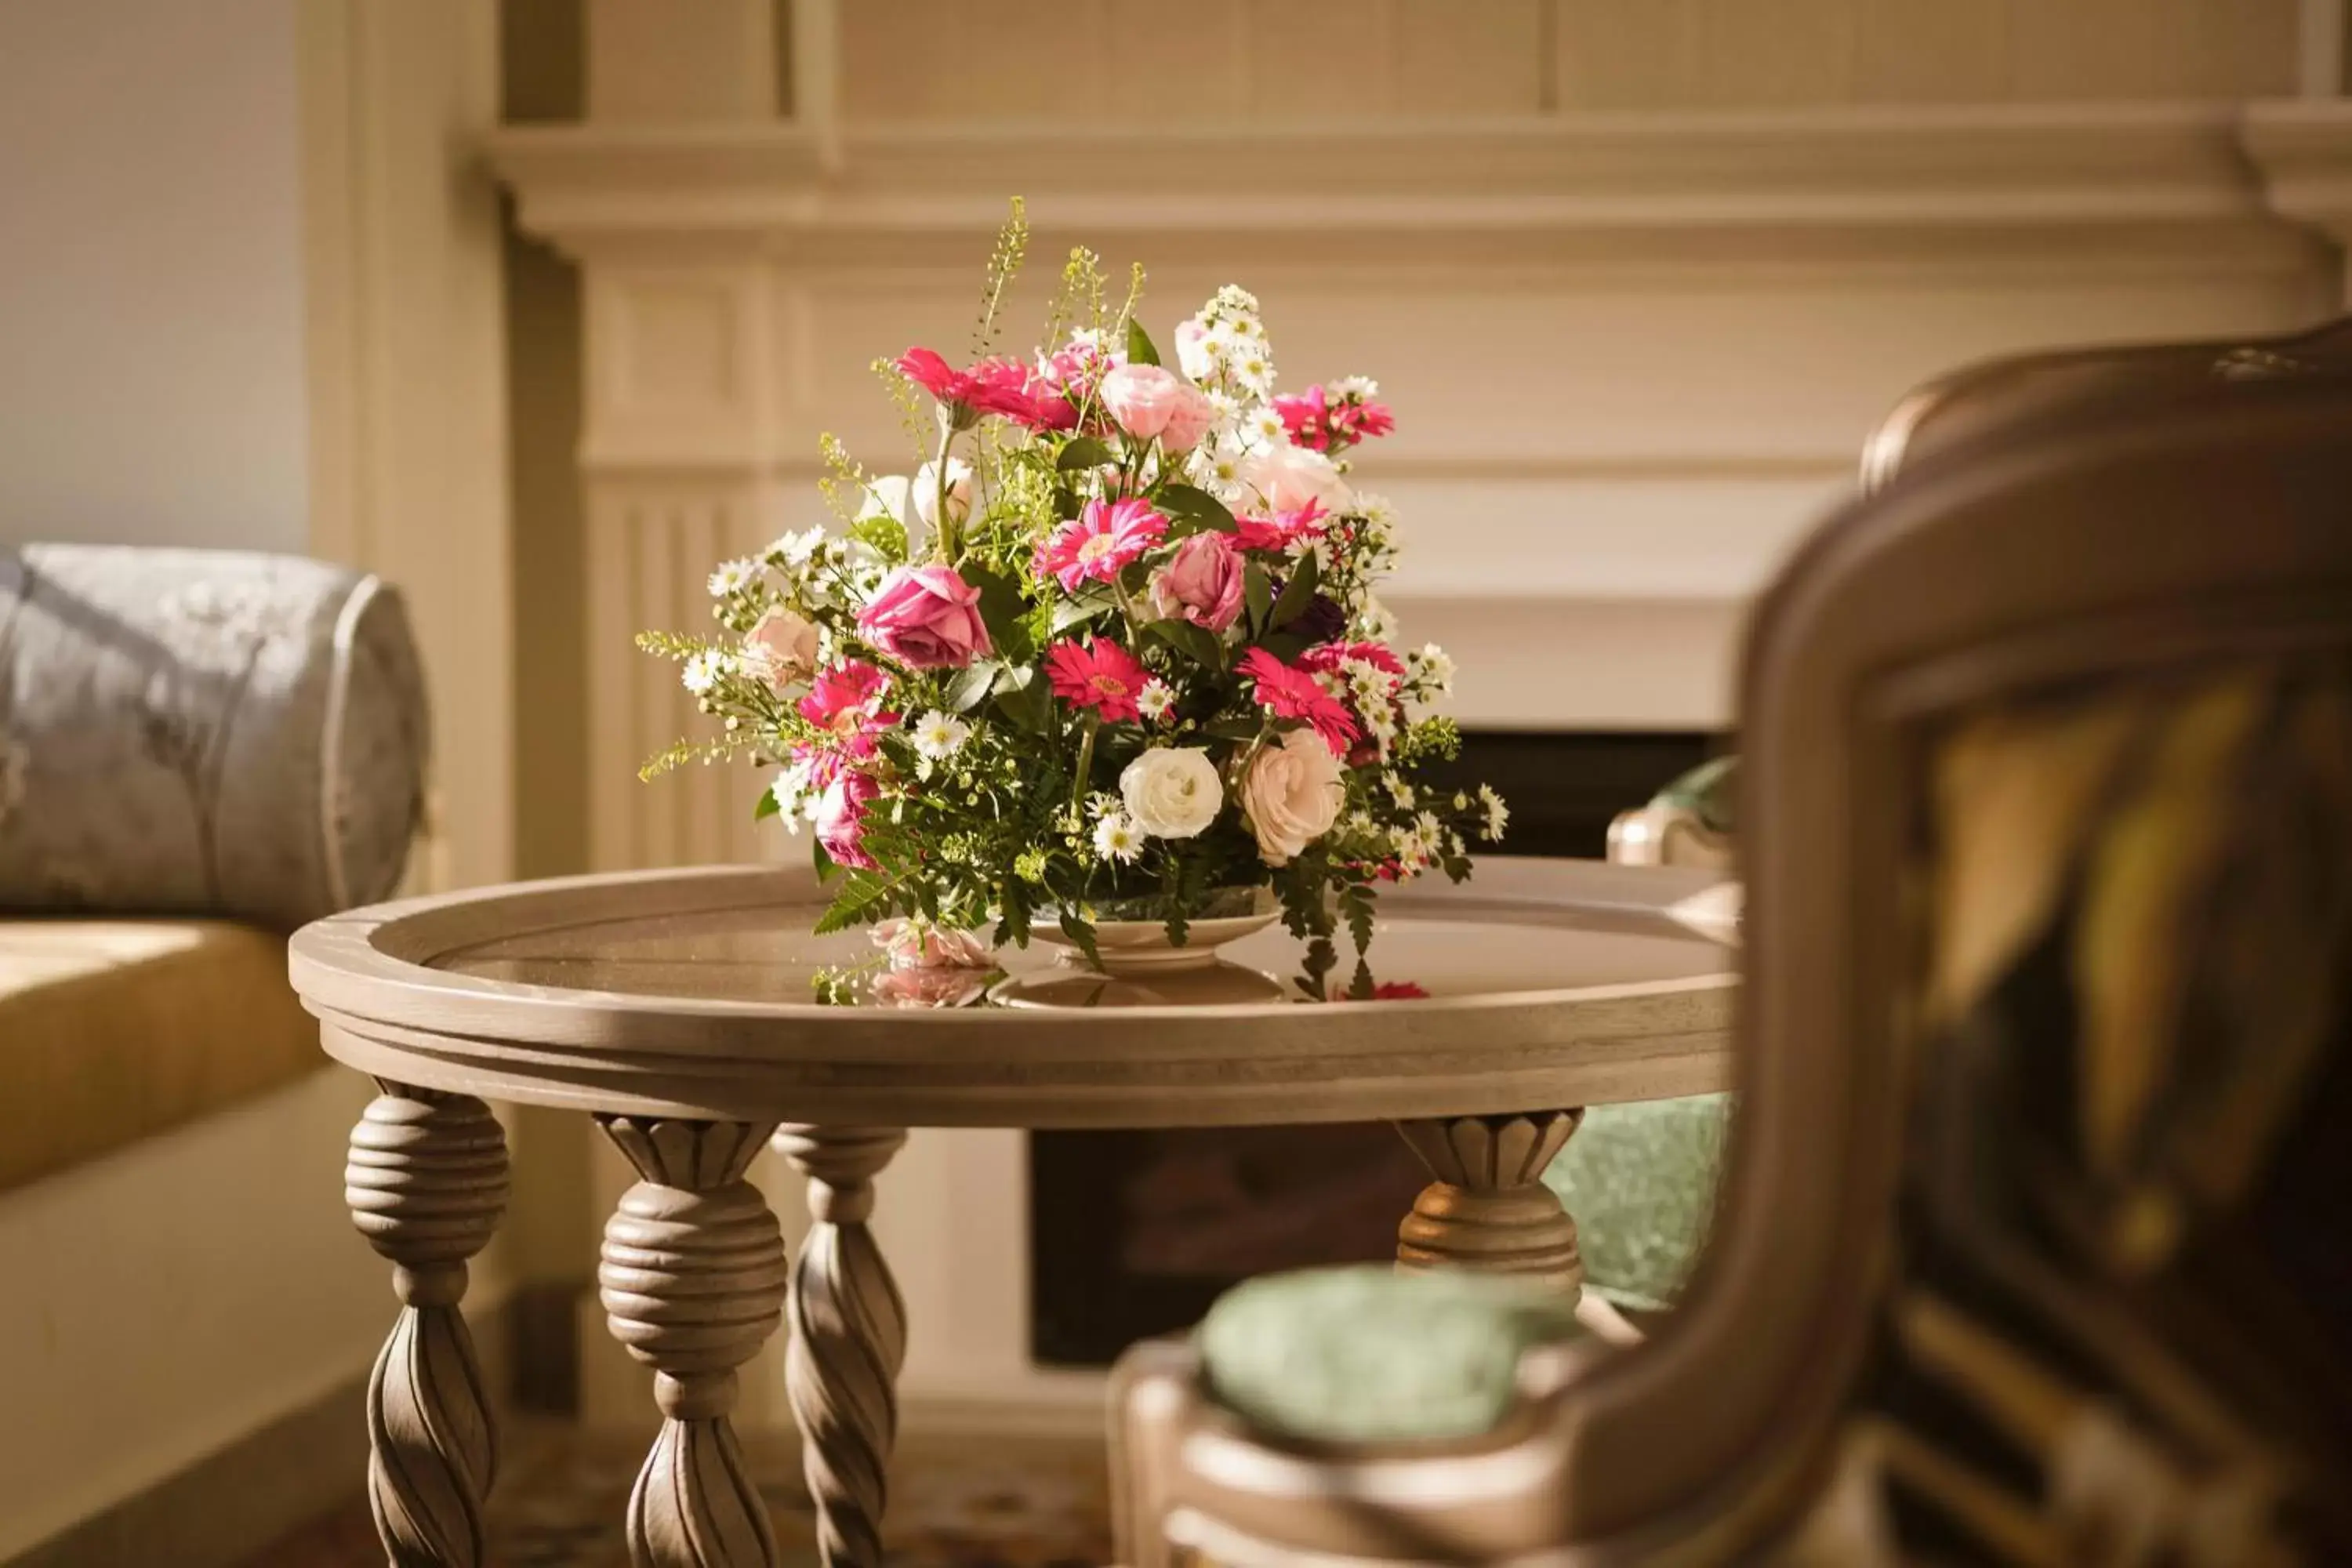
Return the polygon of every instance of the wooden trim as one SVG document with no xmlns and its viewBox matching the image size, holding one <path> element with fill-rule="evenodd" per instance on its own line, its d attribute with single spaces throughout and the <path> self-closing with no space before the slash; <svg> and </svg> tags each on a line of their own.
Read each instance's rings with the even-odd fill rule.
<svg viewBox="0 0 2352 1568">
<path fill-rule="evenodd" d="M 511 873 L 513 853 L 511 530 L 507 477 L 502 252 L 496 187 L 446 148 L 486 133 L 496 121 L 497 9 L 457 0 L 385 6 L 355 0 L 325 0 L 296 8 L 301 120 L 313 552 L 378 573 L 403 592 L 425 660 L 434 710 L 432 818 L 413 879 L 433 888 L 496 880 Z"/>
<path fill-rule="evenodd" d="M 1923 267 L 1957 246 L 1961 265 L 1979 265 L 1987 252 L 2032 255 L 2061 237 L 2128 234 L 2141 249 L 2195 234 L 2205 245 L 2227 232 L 2244 248 L 2290 240 L 2243 170 L 2233 109 L 2208 103 L 1819 109 L 1779 113 L 1580 114 L 1538 121 L 1382 122 L 1341 130 L 1106 130 L 1076 142 L 1041 128 L 874 129 L 803 124 L 512 128 L 488 140 L 490 161 L 520 197 L 522 224 L 573 251 L 735 245 L 744 256 L 782 246 L 796 263 L 961 261 L 1002 220 L 1002 190 L 1024 190 L 1040 232 L 1075 231 L 1110 247 L 1146 241 L 1157 260 L 1221 256 L 1244 240 L 1294 243 L 1320 269 L 1348 239 L 1374 245 L 1355 265 L 1404 265 L 1423 249 L 1457 258 L 1470 242 L 1495 264 L 1676 254 L 1721 268 L 1854 259 L 1874 250 Z M 1297 185 L 1297 167 L 1327 172 L 1312 192 Z"/>
</svg>

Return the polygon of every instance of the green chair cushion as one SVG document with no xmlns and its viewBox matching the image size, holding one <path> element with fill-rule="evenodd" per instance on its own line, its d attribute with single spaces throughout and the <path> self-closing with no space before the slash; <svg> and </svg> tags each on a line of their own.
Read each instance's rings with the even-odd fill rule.
<svg viewBox="0 0 2352 1568">
<path fill-rule="evenodd" d="M 1196 1332 L 1211 1388 L 1220 1402 L 1258 1428 L 1295 1438 L 1350 1443 L 1433 1441 L 1471 1437 L 1494 1428 L 1515 1402 L 1517 1367 L 1529 1347 L 1580 1335 L 1572 1296 L 1530 1282 L 1452 1271 L 1401 1273 L 1384 1265 L 1297 1271 L 1247 1281 L 1223 1295 Z"/>
<path fill-rule="evenodd" d="M 1729 1095 L 1717 1093 L 1674 1100 L 1594 1106 L 1544 1177 L 1577 1223 L 1587 1288 L 1619 1307 L 1658 1311 L 1673 1305 L 1704 1243 L 1714 1207 L 1724 1135 L 1731 1109 Z"/>
<path fill-rule="evenodd" d="M 1728 836 L 1736 830 L 1735 808 L 1738 759 L 1736 753 L 1714 759 L 1678 776 L 1655 793 L 1654 803 L 1689 811 L 1708 832 Z"/>
</svg>

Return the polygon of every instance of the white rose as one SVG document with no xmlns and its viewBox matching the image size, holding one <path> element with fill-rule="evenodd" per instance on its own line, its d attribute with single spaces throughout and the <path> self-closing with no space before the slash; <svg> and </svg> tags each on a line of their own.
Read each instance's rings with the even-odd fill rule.
<svg viewBox="0 0 2352 1568">
<path fill-rule="evenodd" d="M 747 637 L 744 647 L 745 661 L 778 689 L 813 673 L 819 663 L 819 637 L 816 626 L 790 609 L 770 609 Z"/>
<path fill-rule="evenodd" d="M 1196 837 L 1213 821 L 1223 805 L 1223 789 L 1215 768 L 1202 749 L 1163 747 L 1148 750 L 1128 764 L 1120 775 L 1120 793 L 1129 816 L 1146 835 L 1166 839 Z"/>
<path fill-rule="evenodd" d="M 1253 763 L 1241 787 L 1242 807 L 1255 835 L 1263 860 L 1280 867 L 1332 827 L 1345 801 L 1339 762 L 1310 729 L 1286 732 L 1279 744 L 1262 751 Z"/>
<path fill-rule="evenodd" d="M 973 498 L 974 474 L 971 466 L 962 458 L 950 458 L 947 468 L 947 507 L 954 521 L 961 523 L 970 516 Z M 917 516 L 926 527 L 936 527 L 940 495 L 936 463 L 926 463 L 917 471 L 912 483 L 912 502 Z"/>
<path fill-rule="evenodd" d="M 1329 512 L 1346 511 L 1352 504 L 1352 491 L 1331 460 L 1320 453 L 1285 442 L 1270 446 L 1249 458 L 1243 469 L 1242 479 L 1255 489 L 1271 510 L 1284 512 L 1300 510 L 1312 502 L 1319 502 Z"/>
</svg>

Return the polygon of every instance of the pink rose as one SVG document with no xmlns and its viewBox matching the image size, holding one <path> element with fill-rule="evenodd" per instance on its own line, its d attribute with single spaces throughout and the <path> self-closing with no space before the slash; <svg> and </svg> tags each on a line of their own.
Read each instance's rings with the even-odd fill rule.
<svg viewBox="0 0 2352 1568">
<path fill-rule="evenodd" d="M 1184 451 L 1198 442 L 1214 419 L 1214 410 L 1206 396 L 1161 366 L 1129 363 L 1117 366 L 1103 376 L 1099 396 L 1119 428 L 1139 440 L 1159 437 L 1170 451 Z"/>
<path fill-rule="evenodd" d="M 1160 434 L 1161 445 L 1171 453 L 1187 453 L 1197 446 L 1217 419 L 1217 410 L 1207 395 L 1193 385 L 1182 384 L 1179 403 Z"/>
<path fill-rule="evenodd" d="M 851 869 L 877 869 L 879 864 L 862 848 L 863 822 L 866 807 L 879 788 L 868 775 L 847 768 L 837 773 L 818 799 L 813 820 L 816 838 L 835 863 Z"/>
<path fill-rule="evenodd" d="M 949 566 L 930 564 L 898 568 L 888 574 L 858 619 L 859 633 L 871 644 L 916 668 L 963 668 L 993 648 L 978 608 L 979 593 Z"/>
<path fill-rule="evenodd" d="M 989 948 L 976 932 L 941 928 L 929 922 L 895 918 L 877 923 L 869 933 L 874 943 L 885 950 L 893 969 L 938 967 L 987 969 L 994 963 Z"/>
<path fill-rule="evenodd" d="M 1177 617 L 1220 633 L 1234 624 L 1243 607 L 1244 589 L 1244 563 L 1240 554 L 1221 533 L 1201 532 L 1184 539 L 1150 584 L 1152 605 L 1162 617 Z"/>
</svg>

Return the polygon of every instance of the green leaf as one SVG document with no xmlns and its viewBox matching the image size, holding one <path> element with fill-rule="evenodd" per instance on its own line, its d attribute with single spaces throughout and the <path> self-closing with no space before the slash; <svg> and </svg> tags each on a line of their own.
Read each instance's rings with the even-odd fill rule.
<svg viewBox="0 0 2352 1568">
<path fill-rule="evenodd" d="M 772 789 L 761 791 L 754 805 L 753 817 L 754 822 L 780 815 L 781 808 Z"/>
<path fill-rule="evenodd" d="M 1257 646 L 1286 663 L 1294 662 L 1310 645 L 1308 637 L 1303 634 L 1292 631 L 1270 632 L 1257 639 Z"/>
<path fill-rule="evenodd" d="M 908 559 L 908 531 L 903 521 L 886 513 L 877 512 L 859 519 L 848 527 L 849 535 L 872 546 L 887 562 L 894 564 L 903 563 Z"/>
<path fill-rule="evenodd" d="M 1254 635 L 1264 629 L 1273 604 L 1273 593 L 1270 577 L 1262 563 L 1251 560 L 1244 568 L 1244 596 L 1249 626 Z"/>
<path fill-rule="evenodd" d="M 1270 628 L 1279 629 L 1304 613 L 1309 607 L 1319 580 L 1319 569 L 1317 558 L 1310 554 L 1301 558 L 1296 570 L 1285 584 L 1269 615 L 1266 624 Z"/>
<path fill-rule="evenodd" d="M 1129 362 L 1158 366 L 1161 363 L 1157 350 L 1148 333 L 1138 320 L 1130 317 L 1127 326 L 1127 354 Z"/>
<path fill-rule="evenodd" d="M 1204 732 L 1212 737 L 1246 742 L 1255 739 L 1263 727 L 1263 720 L 1255 716 L 1229 716 L 1210 721 L 1203 728 Z"/>
<path fill-rule="evenodd" d="M 960 713 L 970 711 L 986 699 L 1004 667 L 995 661 L 982 660 L 974 663 L 958 675 L 948 686 L 944 700 L 950 710 Z"/>
<path fill-rule="evenodd" d="M 1056 520 L 1066 521 L 1077 518 L 1083 510 L 1083 500 L 1077 493 L 1067 488 L 1057 487 L 1053 493 L 1054 510 Z"/>
<path fill-rule="evenodd" d="M 812 837 L 813 861 L 820 884 L 828 881 L 838 873 L 840 868 L 824 848 L 822 842 Z"/>
<path fill-rule="evenodd" d="M 1206 668 L 1220 671 L 1223 667 L 1223 646 L 1215 636 L 1205 628 L 1177 617 L 1148 622 L 1144 630 Z"/>
<path fill-rule="evenodd" d="M 1169 483 L 1159 487 L 1152 497 L 1162 511 L 1180 526 L 1179 532 L 1207 531 L 1234 533 L 1239 527 L 1230 510 L 1207 491 L 1183 483 Z"/>
<path fill-rule="evenodd" d="M 1064 473 L 1097 467 L 1116 460 L 1115 455 L 1106 443 L 1096 437 L 1080 436 L 1073 438 L 1066 444 L 1056 459 L 1055 466 L 1057 470 Z"/>
<path fill-rule="evenodd" d="M 1063 932 L 1084 954 L 1090 967 L 1099 971 L 1102 967 L 1093 926 L 1075 911 L 1066 908 L 1059 911 L 1058 924 Z"/>
<path fill-rule="evenodd" d="M 1109 595 L 1091 594 L 1075 596 L 1057 604 L 1053 610 L 1049 618 L 1050 632 L 1056 635 L 1093 619 L 1116 607 L 1116 601 Z"/>
<path fill-rule="evenodd" d="M 1008 663 L 1026 659 L 1034 651 L 1034 638 L 1024 621 L 1028 608 L 1017 577 L 968 563 L 961 569 L 965 581 L 979 590 L 981 616 L 988 630 L 993 651 Z"/>
<path fill-rule="evenodd" d="M 994 699 L 996 708 L 1019 727 L 1039 734 L 1046 731 L 1051 722 L 1053 698 L 1048 681 L 1035 667 L 1007 666 L 998 682 Z"/>
<path fill-rule="evenodd" d="M 823 935 L 868 922 L 871 917 L 886 907 L 893 886 L 877 873 L 860 870 L 851 873 L 837 895 L 814 928 L 814 934 Z"/>
</svg>

